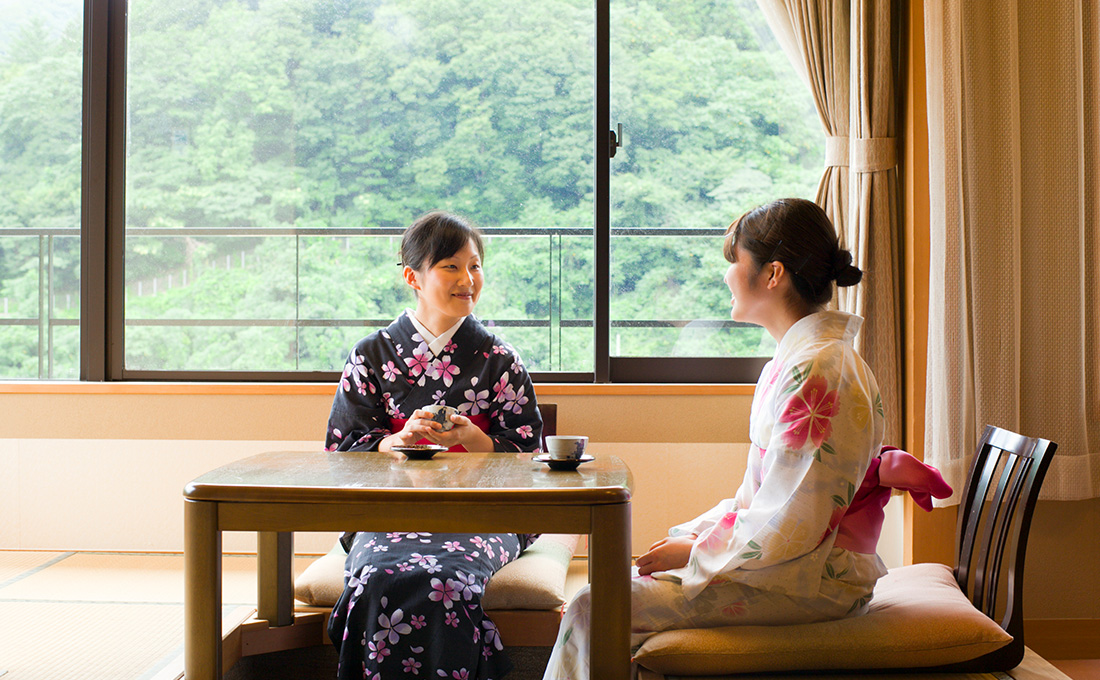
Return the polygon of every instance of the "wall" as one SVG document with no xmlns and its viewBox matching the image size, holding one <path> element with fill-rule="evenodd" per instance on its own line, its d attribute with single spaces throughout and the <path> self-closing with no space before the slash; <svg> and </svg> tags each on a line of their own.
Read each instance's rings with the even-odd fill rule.
<svg viewBox="0 0 1100 680">
<path fill-rule="evenodd" d="M 0 467 L 7 472 L 0 479 L 0 549 L 67 550 L 181 551 L 183 484 L 210 469 L 254 453 L 275 449 L 319 450 L 333 388 L 326 385 L 29 385 L 22 388 L 0 384 Z M 672 525 L 691 518 L 734 492 L 744 472 L 751 386 L 537 386 L 539 399 L 558 403 L 559 431 L 589 434 L 593 452 L 617 455 L 630 466 L 635 480 L 633 552 L 640 555 Z M 895 530 L 884 537 L 881 553 L 890 564 L 901 564 L 901 502 L 892 504 Z M 333 542 L 330 535 L 299 535 L 295 545 L 299 552 L 326 552 Z M 230 534 L 223 540 L 226 551 L 254 551 L 254 535 Z"/>
</svg>

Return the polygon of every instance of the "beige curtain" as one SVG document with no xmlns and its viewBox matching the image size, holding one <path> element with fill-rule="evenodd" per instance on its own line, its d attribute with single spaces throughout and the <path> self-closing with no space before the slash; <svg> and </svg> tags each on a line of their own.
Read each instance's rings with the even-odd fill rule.
<svg viewBox="0 0 1100 680">
<path fill-rule="evenodd" d="M 925 456 L 959 490 L 982 427 L 988 423 L 1056 441 L 1060 446 L 1043 488 L 1043 498 L 1065 500 L 1100 497 L 1100 213 L 1100 66 L 1098 9 L 1095 2 L 1050 2 L 1046 0 L 938 0 L 925 5 L 931 193 L 931 263 Z"/>
<path fill-rule="evenodd" d="M 896 149 L 896 110 L 895 105 L 896 3 L 892 0 L 757 0 L 776 38 L 811 91 L 826 135 L 825 169 L 815 199 L 831 218 L 843 242 L 866 275 L 857 287 L 840 289 L 838 307 L 864 317 L 865 323 L 856 345 L 878 379 L 887 415 L 886 442 L 901 442 L 901 356 Z"/>
</svg>

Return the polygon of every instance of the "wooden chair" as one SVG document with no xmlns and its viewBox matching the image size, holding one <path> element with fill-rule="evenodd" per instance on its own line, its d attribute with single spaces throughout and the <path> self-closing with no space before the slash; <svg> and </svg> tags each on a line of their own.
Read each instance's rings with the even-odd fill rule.
<svg viewBox="0 0 1100 680">
<path fill-rule="evenodd" d="M 1006 592 L 999 625 L 1014 639 L 1008 645 L 978 658 L 946 667 L 942 670 L 979 671 L 1001 671 L 1016 667 L 1024 656 L 1023 577 L 1029 530 L 1042 483 L 1058 445 L 1045 439 L 1029 438 L 988 424 L 980 441 L 960 505 L 956 539 L 956 562 L 953 572 L 960 589 L 980 612 L 997 621 L 998 592 Z"/>
<path fill-rule="evenodd" d="M 650 637 L 635 654 L 640 679 L 654 679 L 666 675 L 722 675 L 783 671 L 794 672 L 851 670 L 888 672 L 913 671 L 995 672 L 1015 668 L 1024 657 L 1022 598 L 1027 539 L 1040 488 L 1057 445 L 1045 439 L 1030 438 L 988 425 L 980 440 L 959 508 L 954 569 L 939 564 L 916 564 L 893 569 L 877 583 L 867 614 L 834 621 L 788 626 L 733 626 L 685 631 L 666 631 Z"/>
</svg>

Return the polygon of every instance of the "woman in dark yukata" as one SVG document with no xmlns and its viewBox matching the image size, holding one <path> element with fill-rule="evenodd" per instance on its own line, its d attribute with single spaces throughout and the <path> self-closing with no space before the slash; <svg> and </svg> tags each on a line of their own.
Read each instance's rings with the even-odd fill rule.
<svg viewBox="0 0 1100 680">
<path fill-rule="evenodd" d="M 483 286 L 484 249 L 480 233 L 458 216 L 435 211 L 420 218 L 407 229 L 400 244 L 404 280 L 416 292 L 416 310 L 407 310 L 388 327 L 363 339 L 350 351 L 330 413 L 326 444 L 328 450 L 385 452 L 396 446 L 435 442 L 454 451 L 534 451 L 539 446 L 542 424 L 528 373 L 516 350 L 490 332 L 472 315 Z M 521 553 L 535 536 L 511 534 L 462 535 L 415 532 L 357 532 L 341 539 L 348 552 L 345 568 L 345 588 L 331 615 L 328 634 L 339 653 L 339 678 L 378 680 L 397 678 L 500 679 L 512 668 L 494 625 L 481 608 L 480 600 L 490 576 Z M 447 432 L 422 407 L 441 403 L 458 409 Z"/>
</svg>

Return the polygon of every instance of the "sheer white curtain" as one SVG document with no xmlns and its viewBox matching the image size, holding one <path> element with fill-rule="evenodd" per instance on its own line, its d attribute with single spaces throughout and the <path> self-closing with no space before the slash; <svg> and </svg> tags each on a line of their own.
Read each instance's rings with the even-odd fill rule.
<svg viewBox="0 0 1100 680">
<path fill-rule="evenodd" d="M 1038 0 L 939 0 L 925 4 L 931 194 L 931 262 L 925 456 L 959 490 L 982 427 L 987 423 L 1054 440 L 1060 445 L 1043 487 L 1043 498 L 1065 500 L 1100 497 L 1100 138 L 1100 24 L 1097 3 Z"/>
<path fill-rule="evenodd" d="M 825 168 L 816 199 L 832 220 L 845 246 L 852 250 L 855 262 L 866 273 L 863 282 L 854 288 L 839 289 L 839 308 L 860 315 L 866 320 L 856 346 L 877 376 L 887 415 L 886 442 L 901 442 L 901 360 L 898 195 L 895 91 L 896 3 L 892 0 L 756 0 L 778 40 L 812 93 L 826 136 Z"/>
</svg>

